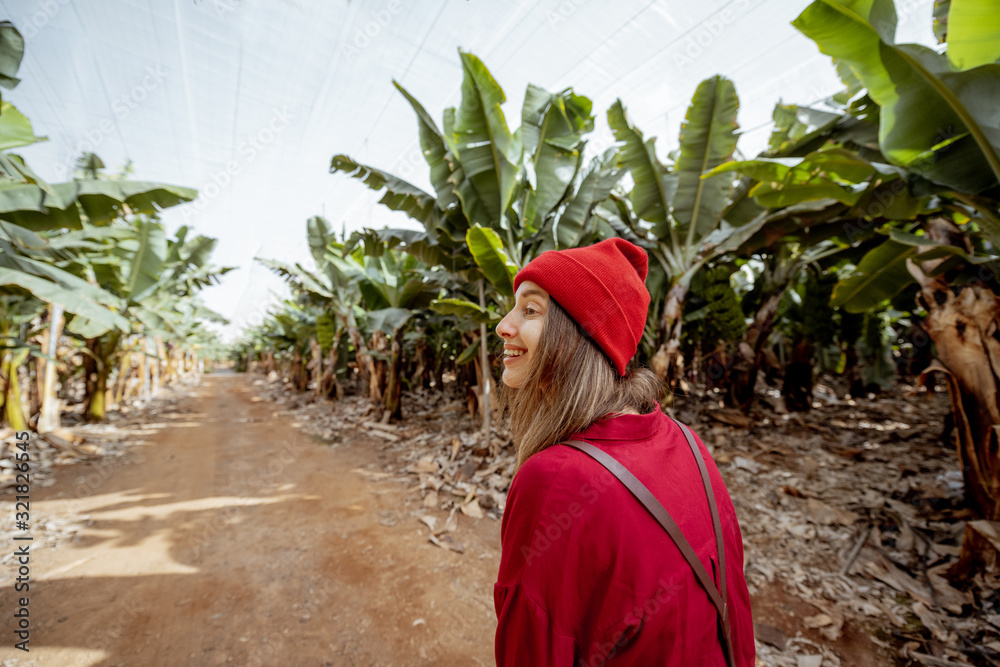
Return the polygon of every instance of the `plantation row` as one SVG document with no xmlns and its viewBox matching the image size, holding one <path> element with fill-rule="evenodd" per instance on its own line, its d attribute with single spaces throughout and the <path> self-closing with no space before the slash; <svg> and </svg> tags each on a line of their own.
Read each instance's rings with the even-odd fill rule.
<svg viewBox="0 0 1000 667">
<path fill-rule="evenodd" d="M 934 27 L 942 49 L 894 43 L 895 13 L 890 0 L 864 4 L 870 16 L 835 0 L 811 4 L 793 24 L 832 59 L 847 89 L 814 107 L 777 104 L 768 150 L 751 160 L 736 160 L 738 96 L 731 81 L 716 75 L 698 85 L 681 128 L 678 150 L 662 158 L 618 101 L 606 112 L 616 145 L 594 156 L 586 148 L 595 123 L 591 101 L 569 89 L 554 93 L 528 85 L 518 130 L 511 131 L 501 108 L 505 94 L 480 59 L 462 52 L 462 103 L 445 110 L 440 124 L 398 83 L 394 84 L 414 110 L 433 193 L 342 154 L 333 157 L 331 168 L 382 193 L 380 203 L 421 223 L 423 230 L 373 229 L 339 237 L 322 217 L 308 220 L 307 233 L 315 268 L 259 260 L 286 278 L 295 293 L 237 345 L 232 355 L 241 367 L 283 373 L 301 389 L 332 398 L 354 390 L 382 402 L 389 416 L 403 415 L 402 388 L 452 390 L 482 402 L 493 379 L 498 340 L 491 330 L 511 305 L 515 271 L 547 249 L 582 246 L 617 235 L 645 248 L 651 260 L 647 286 L 653 299 L 638 357 L 664 380 L 664 404 L 691 390 L 711 390 L 729 405 L 751 412 L 759 377 L 780 383 L 789 410 L 809 410 L 815 370 L 846 374 L 854 396 L 886 386 L 900 373 L 942 372 L 951 392 L 959 457 L 969 502 L 980 517 L 1000 520 L 1000 461 L 997 450 L 1000 303 L 997 299 L 1000 235 L 1000 131 L 993 107 L 1000 79 L 1000 34 L 1000 9 L 965 0 L 937 3 Z"/>
<path fill-rule="evenodd" d="M 13 150 L 45 139 L 34 134 L 30 121 L 5 99 L 0 107 L 0 405 L 3 423 L 18 431 L 29 426 L 40 432 L 58 429 L 62 403 L 81 403 L 88 420 L 103 420 L 107 409 L 129 398 L 155 396 L 160 386 L 202 370 L 205 358 L 218 358 L 224 354 L 220 342 L 204 326 L 204 320 L 225 321 L 202 304 L 196 294 L 231 269 L 211 266 L 209 259 L 217 241 L 182 228 L 170 239 L 158 217 L 159 210 L 193 200 L 198 193 L 188 188 L 128 180 L 128 172 L 114 176 L 103 172 L 104 165 L 94 153 L 81 156 L 72 182 L 46 184 Z M 15 76 L 24 53 L 24 38 L 12 24 L 0 21 L 0 86 L 10 90 L 20 82 Z"/>
</svg>

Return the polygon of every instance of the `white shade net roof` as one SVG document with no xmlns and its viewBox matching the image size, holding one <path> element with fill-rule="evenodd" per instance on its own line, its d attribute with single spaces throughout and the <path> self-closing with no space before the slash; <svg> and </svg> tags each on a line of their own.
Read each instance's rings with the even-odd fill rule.
<svg viewBox="0 0 1000 667">
<path fill-rule="evenodd" d="M 286 292 L 280 280 L 251 259 L 258 256 L 311 265 L 305 237 L 305 219 L 320 213 L 348 232 L 366 226 L 415 227 L 405 216 L 377 206 L 378 196 L 356 180 L 328 173 L 332 155 L 340 153 L 389 171 L 431 191 L 412 109 L 391 84 L 397 79 L 439 123 L 443 108 L 459 104 L 462 73 L 457 48 L 479 55 L 507 94 L 506 114 L 511 129 L 518 127 L 524 90 L 529 81 L 554 92 L 569 87 L 593 100 L 598 127 L 591 140 L 592 152 L 613 142 L 604 114 L 616 98 L 621 98 L 633 123 L 657 141 L 660 156 L 673 147 L 689 101 L 699 81 L 718 72 L 734 80 L 740 98 L 741 152 L 750 157 L 765 147 L 775 102 L 811 104 L 843 88 L 828 58 L 790 25 L 809 0 L 616 0 L 491 1 L 466 0 L 2 0 L 0 10 L 27 38 L 20 86 L 5 94 L 50 141 L 20 151 L 42 178 L 55 182 L 71 177 L 76 158 L 84 151 L 96 152 L 112 170 L 133 161 L 133 177 L 198 188 L 199 200 L 163 214 L 170 231 L 184 224 L 220 240 L 214 263 L 241 267 L 203 294 L 208 305 L 232 320 L 227 335 L 261 318 L 267 304 Z M 897 0 L 897 40 L 933 44 L 930 0 Z"/>
</svg>

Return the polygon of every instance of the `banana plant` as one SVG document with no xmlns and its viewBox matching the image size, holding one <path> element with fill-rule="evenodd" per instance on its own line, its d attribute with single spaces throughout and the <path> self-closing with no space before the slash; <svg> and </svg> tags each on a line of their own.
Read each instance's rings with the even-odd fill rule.
<svg viewBox="0 0 1000 667">
<path fill-rule="evenodd" d="M 584 167 L 585 136 L 594 126 L 590 100 L 567 89 L 554 94 L 530 84 L 525 93 L 520 129 L 511 132 L 501 108 L 506 96 L 483 63 L 472 54 L 460 52 L 463 71 L 462 100 L 458 107 L 445 109 L 441 130 L 422 105 L 397 82 L 393 82 L 415 111 L 422 151 L 429 168 L 434 194 L 427 193 L 403 180 L 342 155 L 334 156 L 330 171 L 343 171 L 376 190 L 386 189 L 379 203 L 403 212 L 426 227 L 423 233 L 389 229 L 378 234 L 393 247 L 405 239 L 407 250 L 430 264 L 444 266 L 466 285 L 463 300 L 476 303 L 476 279 L 486 278 L 488 302 L 512 296 L 503 274 L 484 270 L 479 260 L 494 261 L 497 251 L 504 253 L 504 263 L 519 267 L 544 250 L 579 245 L 595 239 L 597 229 L 596 206 L 607 197 L 624 173 L 607 155 Z M 499 247 L 492 241 L 499 236 Z"/>
<path fill-rule="evenodd" d="M 42 314 L 44 304 L 27 295 L 0 294 L 0 407 L 3 418 L 12 429 L 19 431 L 27 429 L 27 421 L 24 415 L 19 380 L 19 369 L 30 353 L 41 354 L 40 350 L 27 342 L 33 337 L 35 332 L 29 330 L 32 321 Z"/>
<path fill-rule="evenodd" d="M 650 280 L 667 294 L 663 302 L 650 310 L 658 320 L 653 325 L 655 344 L 654 368 L 662 378 L 674 377 L 681 366 L 679 351 L 683 320 L 681 316 L 685 297 L 694 275 L 724 247 L 723 241 L 739 228 L 723 223 L 723 215 L 733 189 L 733 179 L 725 175 L 702 175 L 731 160 L 738 139 L 736 117 L 739 104 L 733 82 L 721 76 L 714 76 L 700 83 L 691 101 L 681 130 L 679 154 L 674 164 L 663 164 L 655 153 L 655 139 L 644 140 L 642 132 L 630 123 L 620 99 L 608 110 L 608 123 L 621 145 L 618 154 L 619 164 L 631 174 L 634 184 L 626 198 L 615 197 L 612 204 L 604 205 L 619 232 L 643 246 L 656 261 Z"/>
<path fill-rule="evenodd" d="M 60 247 L 74 246 L 78 250 L 67 263 L 68 270 L 88 277 L 121 300 L 121 314 L 130 319 L 130 330 L 156 337 L 183 338 L 192 321 L 198 319 L 225 321 L 194 298 L 197 290 L 214 283 L 232 268 L 216 268 L 207 263 L 214 241 L 203 236 L 187 239 L 188 229 L 180 228 L 175 239 L 169 239 L 161 223 L 154 217 L 137 215 L 108 229 L 88 226 L 78 232 L 70 232 L 72 239 L 61 239 Z M 90 420 L 102 420 L 106 411 L 105 398 L 111 370 L 117 366 L 120 344 L 125 334 L 120 330 L 109 330 L 89 318 L 76 315 L 68 319 L 66 330 L 82 338 L 91 354 L 84 358 L 88 378 L 86 412 Z"/>
<path fill-rule="evenodd" d="M 343 393 L 338 376 L 346 374 L 346 355 L 341 355 L 341 338 L 346 333 L 360 355 L 365 347 L 364 342 L 358 331 L 355 309 L 361 298 L 358 285 L 348 274 L 341 270 L 339 262 L 353 262 L 344 256 L 344 244 L 338 242 L 328 221 L 321 217 L 312 217 L 307 222 L 307 238 L 316 269 L 308 269 L 300 264 L 288 265 L 277 261 L 259 258 L 257 260 L 285 279 L 296 293 L 306 295 L 320 310 L 317 319 L 316 343 L 326 355 L 315 364 L 317 395 L 333 395 L 339 398 Z M 327 253 L 339 259 L 333 261 Z"/>
<path fill-rule="evenodd" d="M 567 89 L 555 94 L 530 84 L 525 93 L 520 128 L 512 133 L 500 105 L 506 100 L 502 89 L 476 55 L 460 52 L 463 71 L 462 98 L 458 107 L 445 109 L 441 131 L 421 104 L 398 83 L 393 82 L 417 115 L 420 142 L 435 193 L 429 194 L 403 180 L 342 155 L 334 156 L 330 171 L 343 171 L 377 190 L 386 189 L 380 202 L 393 210 L 402 211 L 425 226 L 421 234 L 392 229 L 370 234 L 394 246 L 407 237 L 405 249 L 428 263 L 446 267 L 451 275 L 447 297 L 433 306 L 438 312 L 458 317 L 462 328 L 478 327 L 483 342 L 487 325 L 508 307 L 513 294 L 507 269 L 497 271 L 498 266 L 516 269 L 544 250 L 581 245 L 599 239 L 598 232 L 610 233 L 607 224 L 600 228 L 593 213 L 600 201 L 606 199 L 624 172 L 606 155 L 584 169 L 584 136 L 594 128 L 590 100 Z M 485 345 L 480 343 L 481 387 L 477 394 L 485 398 L 489 363 Z M 472 358 L 467 353 L 477 343 L 474 339 L 459 357 L 463 362 Z"/>
<path fill-rule="evenodd" d="M 359 247 L 350 256 L 354 261 L 353 265 L 328 252 L 327 257 L 356 282 L 360 291 L 364 308 L 364 325 L 376 342 L 371 349 L 378 351 L 384 336 L 388 349 L 384 387 L 381 391 L 384 408 L 392 418 L 399 419 L 402 415 L 401 397 L 402 385 L 401 369 L 403 349 L 403 338 L 406 328 L 421 309 L 426 309 L 440 292 L 440 285 L 428 274 L 426 266 L 414 257 L 388 248 L 382 248 L 374 255 L 365 254 L 364 249 Z"/>
<path fill-rule="evenodd" d="M 8 151 L 46 139 L 35 135 L 29 120 L 6 100 L 0 103 L 0 293 L 31 293 L 44 302 L 61 306 L 69 313 L 78 315 L 107 330 L 127 330 L 127 322 L 116 313 L 121 307 L 119 300 L 95 284 L 56 265 L 76 248 L 65 243 L 59 248 L 52 246 L 51 237 L 69 229 L 82 229 L 84 224 L 107 225 L 122 212 L 154 213 L 159 209 L 192 200 L 197 194 L 194 190 L 168 185 L 96 178 L 96 169 L 102 165 L 96 155 L 84 155 L 80 164 L 90 165 L 95 177 L 76 179 L 72 182 L 50 185 L 36 175 L 21 157 Z M 6 21 L 0 23 L 0 85 L 10 90 L 20 82 L 15 75 L 23 57 L 24 39 L 15 27 Z"/>
</svg>

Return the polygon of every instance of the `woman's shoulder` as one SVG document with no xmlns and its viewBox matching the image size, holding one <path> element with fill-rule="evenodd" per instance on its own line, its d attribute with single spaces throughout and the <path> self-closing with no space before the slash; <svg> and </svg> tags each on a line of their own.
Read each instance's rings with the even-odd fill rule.
<svg viewBox="0 0 1000 667">
<path fill-rule="evenodd" d="M 571 447 L 558 444 L 548 447 L 534 454 L 525 461 L 514 476 L 513 482 L 521 486 L 530 486 L 534 488 L 550 487 L 557 484 L 564 485 L 592 475 L 595 463 L 590 457 Z"/>
<path fill-rule="evenodd" d="M 605 504 L 594 502 L 601 497 L 607 498 L 609 487 L 619 486 L 618 481 L 596 461 L 582 452 L 566 445 L 553 445 L 533 455 L 525 462 L 514 476 L 508 496 L 508 505 L 517 505 L 523 508 L 531 508 L 535 512 L 561 512 L 572 506 L 575 513 L 584 514 L 602 513 L 606 508 Z"/>
</svg>

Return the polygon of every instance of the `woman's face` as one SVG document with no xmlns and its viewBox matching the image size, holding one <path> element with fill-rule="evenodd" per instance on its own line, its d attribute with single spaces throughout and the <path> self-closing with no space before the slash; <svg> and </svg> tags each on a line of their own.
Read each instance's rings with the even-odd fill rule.
<svg viewBox="0 0 1000 667">
<path fill-rule="evenodd" d="M 514 307 L 501 321 L 497 326 L 496 331 L 504 340 L 504 371 L 501 379 L 508 387 L 517 388 L 523 386 L 537 350 L 550 299 L 549 295 L 534 282 L 525 281 L 519 285 L 515 296 L 516 302 Z"/>
</svg>

